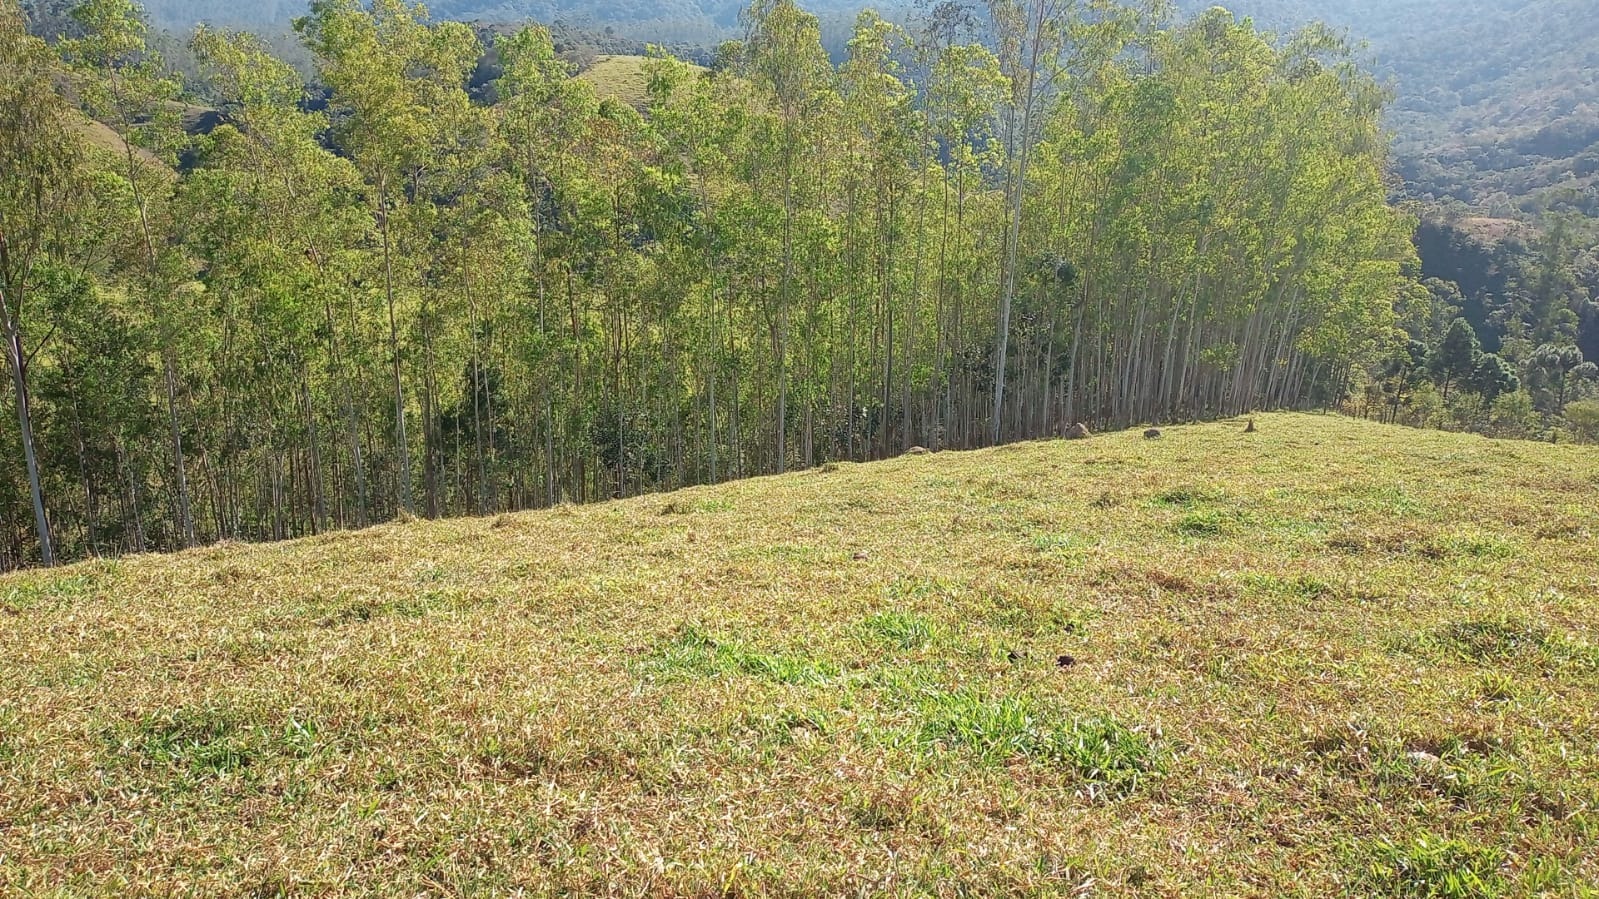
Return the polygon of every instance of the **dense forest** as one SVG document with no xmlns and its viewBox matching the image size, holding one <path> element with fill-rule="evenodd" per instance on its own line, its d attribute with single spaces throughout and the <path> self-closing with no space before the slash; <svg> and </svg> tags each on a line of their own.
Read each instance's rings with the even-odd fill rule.
<svg viewBox="0 0 1599 899">
<path fill-rule="evenodd" d="M 724 45 L 707 70 L 664 56 L 651 60 L 645 110 L 599 96 L 557 56 L 548 32 L 534 26 L 497 39 L 492 90 L 470 89 L 486 55 L 476 30 L 430 20 L 397 0 L 319 0 L 297 27 L 317 66 L 315 91 L 249 36 L 202 29 L 191 42 L 220 111 L 200 132 L 128 0 L 90 0 L 76 10 L 73 35 L 52 45 L 28 35 L 16 0 L 0 0 L 4 79 L 0 84 L 0 272 L 14 428 L 5 431 L 2 557 L 6 566 L 228 539 L 282 538 L 413 514 L 433 516 L 582 501 L 929 447 L 969 447 L 1059 433 L 1073 421 L 1110 426 L 1333 401 L 1394 343 L 1394 299 L 1412 283 L 1414 219 L 1386 205 L 1381 92 L 1328 33 L 1312 29 L 1275 45 L 1219 9 L 1180 26 L 1142 9 L 996 0 L 983 23 L 949 13 L 907 30 L 864 12 L 840 65 L 822 51 L 817 20 L 786 0 L 765 0 L 745 12 L 745 40 Z"/>
<path fill-rule="evenodd" d="M 1397 94 L 1385 121 L 1396 137 L 1395 156 L 1411 197 L 1463 205 L 1501 218 L 1534 216 L 1550 209 L 1599 213 L 1599 19 L 1588 0 L 1234 0 L 1224 5 L 1270 32 L 1285 35 L 1318 21 L 1347 32 L 1363 63 Z M 672 0 L 647 4 L 606 0 L 436 0 L 427 7 L 438 18 L 488 22 L 558 22 L 662 44 L 712 46 L 740 34 L 738 0 Z M 199 22 L 256 28 L 275 36 L 306 10 L 306 0 L 260 0 L 248 4 L 218 0 L 150 0 L 149 9 L 154 24 L 184 34 Z M 858 0 L 826 0 L 808 5 L 820 18 L 825 44 L 837 61 L 843 58 Z M 879 6 L 885 18 L 908 22 L 932 4 L 899 0 Z M 1176 0 L 1176 8 L 1193 17 L 1213 5 L 1212 0 Z M 76 0 L 22 0 L 27 7 L 65 11 Z"/>
<path fill-rule="evenodd" d="M 1599 242 L 1595 238 L 1595 222 L 1570 215 L 1550 217 L 1541 228 L 1522 227 L 1505 233 L 1502 221 L 1433 215 L 1423 221 L 1416 234 L 1423 280 L 1397 305 L 1406 339 L 1385 362 L 1369 370 L 1363 394 L 1353 398 L 1349 410 L 1395 422 L 1519 438 L 1558 439 L 1562 430 L 1593 443 L 1599 437 L 1599 318 Z"/>
</svg>

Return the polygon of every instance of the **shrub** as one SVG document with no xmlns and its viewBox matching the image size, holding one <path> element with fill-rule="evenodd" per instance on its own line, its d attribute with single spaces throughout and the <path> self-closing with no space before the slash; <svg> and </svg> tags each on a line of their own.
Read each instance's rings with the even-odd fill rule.
<svg viewBox="0 0 1599 899">
<path fill-rule="evenodd" d="M 1599 443 L 1599 398 L 1570 403 L 1565 407 L 1564 416 L 1568 425 L 1579 442 L 1592 443 Z"/>
<path fill-rule="evenodd" d="M 1490 425 L 1495 435 L 1506 437 L 1529 437 L 1537 427 L 1538 417 L 1531 396 L 1525 390 L 1500 395 L 1491 405 L 1489 415 Z"/>
</svg>

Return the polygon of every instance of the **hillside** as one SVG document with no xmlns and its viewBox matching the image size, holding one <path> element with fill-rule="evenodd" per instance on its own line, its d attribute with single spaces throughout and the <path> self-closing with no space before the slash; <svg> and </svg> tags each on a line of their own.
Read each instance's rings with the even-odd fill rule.
<svg viewBox="0 0 1599 899">
<path fill-rule="evenodd" d="M 231 895 L 429 894 L 836 895 L 1575 895 L 1599 881 L 1593 838 L 1599 822 L 1599 456 L 1591 450 L 1397 429 L 1333 417 L 1266 415 L 1250 436 L 1239 421 L 1171 429 L 1157 442 L 1133 432 L 828 468 L 595 506 L 491 518 L 398 524 L 276 545 L 234 545 L 0 578 L 0 893 Z"/>
<path fill-rule="evenodd" d="M 1283 32 L 1310 21 L 1326 21 L 1366 45 L 1369 64 L 1391 82 L 1396 97 L 1388 119 L 1396 136 L 1395 155 L 1411 195 L 1424 199 L 1454 200 L 1501 215 L 1536 213 L 1550 207 L 1575 209 L 1591 215 L 1599 212 L 1599 53 L 1599 23 L 1590 0 L 1482 0 L 1468 4 L 1444 0 L 1237 0 L 1223 5 Z M 1213 4 L 1199 0 L 1183 6 L 1197 10 Z"/>
<path fill-rule="evenodd" d="M 664 0 L 648 3 L 620 2 L 616 0 L 436 0 L 425 5 L 436 17 L 469 20 L 497 21 L 532 20 L 550 22 L 559 20 L 573 23 L 627 25 L 650 23 L 717 29 L 736 27 L 744 0 Z M 166 27 L 187 27 L 198 21 L 250 25 L 281 23 L 304 14 L 309 0 L 259 0 L 246 4 L 217 0 L 142 0 L 154 21 Z M 822 0 L 805 5 L 814 12 L 826 14 L 851 14 L 866 5 L 856 0 Z M 23 0 L 28 5 L 49 8 L 71 0 Z M 881 6 L 902 8 L 910 4 L 893 2 Z"/>
<path fill-rule="evenodd" d="M 592 84 L 600 98 L 609 97 L 642 109 L 648 102 L 648 77 L 645 70 L 646 57 L 634 55 L 603 55 L 595 57 L 577 76 Z"/>
<path fill-rule="evenodd" d="M 1223 5 L 1285 35 L 1311 21 L 1324 21 L 1368 47 L 1367 63 L 1389 80 L 1396 93 L 1389 120 L 1396 137 L 1395 156 L 1411 196 L 1434 201 L 1456 201 L 1498 216 L 1535 214 L 1551 207 L 1599 214 L 1599 23 L 1589 0 L 1482 0 L 1469 5 L 1447 0 L 1234 0 Z M 656 43 L 708 47 L 738 33 L 739 0 L 674 0 L 668 3 L 616 3 L 609 0 L 437 0 L 426 5 L 436 17 L 500 22 L 523 21 L 561 22 Z M 207 0 L 147 0 L 145 5 L 158 25 L 186 32 L 197 21 L 254 26 L 282 26 L 305 10 L 304 0 L 275 0 L 246 4 Z M 858 0 L 814 0 L 803 5 L 822 18 L 829 48 L 841 53 L 856 10 L 871 5 L 892 16 L 915 15 L 910 2 L 863 3 Z M 1179 6 L 1190 15 L 1216 4 L 1209 0 L 1183 0 Z M 68 0 L 28 0 L 47 10 Z"/>
</svg>

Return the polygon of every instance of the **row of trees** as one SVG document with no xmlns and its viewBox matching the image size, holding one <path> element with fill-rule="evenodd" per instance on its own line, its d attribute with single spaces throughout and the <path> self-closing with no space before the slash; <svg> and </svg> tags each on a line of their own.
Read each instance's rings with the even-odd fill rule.
<svg viewBox="0 0 1599 899">
<path fill-rule="evenodd" d="M 192 41 L 223 124 L 193 139 L 180 126 L 197 118 L 146 43 L 137 9 L 126 0 L 90 0 L 76 11 L 73 34 L 49 47 L 27 35 L 15 0 L 1 0 L 0 281 L 16 427 L 5 438 L 0 564 L 185 546 L 209 540 L 282 538 L 413 514 L 479 513 L 609 497 L 928 447 L 970 447 L 1053 434 L 1077 419 L 1104 426 L 1330 401 L 1393 340 L 1393 300 L 1407 282 L 1412 222 L 1385 204 L 1380 91 L 1320 29 L 1276 46 L 1220 9 L 1174 26 L 1159 8 L 1061 0 L 993 0 L 983 14 L 945 3 L 912 33 L 864 12 L 840 64 L 823 52 L 815 19 L 787 0 L 760 0 L 746 12 L 747 40 L 722 47 L 710 71 L 662 56 L 650 60 L 646 110 L 601 97 L 569 71 L 539 27 L 499 39 L 491 90 L 468 92 L 486 50 L 466 25 L 432 21 L 400 0 L 316 0 L 297 27 L 319 68 L 314 107 L 300 78 L 248 36 L 202 30 Z"/>
</svg>

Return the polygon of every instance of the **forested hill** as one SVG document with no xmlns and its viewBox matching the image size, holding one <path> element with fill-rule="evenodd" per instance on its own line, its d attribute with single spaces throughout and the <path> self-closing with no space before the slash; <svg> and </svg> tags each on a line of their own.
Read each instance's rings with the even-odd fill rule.
<svg viewBox="0 0 1599 899">
<path fill-rule="evenodd" d="M 299 30 L 321 102 L 306 105 L 304 77 L 249 34 L 202 31 L 192 80 L 181 84 L 144 43 L 147 30 L 129 0 L 87 0 L 77 34 L 51 44 L 28 32 L 17 0 L 0 3 L 0 316 L 10 377 L 0 391 L 16 428 L 0 432 L 0 567 L 232 539 L 289 537 L 412 514 L 435 516 L 595 500 L 928 447 L 974 447 L 1095 427 L 1337 403 L 1358 392 L 1390 416 L 1519 434 L 1594 433 L 1584 403 L 1599 372 L 1583 349 L 1599 346 L 1599 266 L 1585 228 L 1555 216 L 1530 252 L 1479 252 L 1440 232 L 1417 267 L 1411 214 L 1390 206 L 1381 90 L 1339 48 L 1275 40 L 1221 9 L 1150 31 L 1130 9 L 1094 22 L 1093 41 L 1055 43 L 1083 22 L 997 15 L 993 25 L 927 41 L 882 18 L 863 16 L 842 59 L 827 52 L 821 20 L 788 0 L 757 4 L 745 40 L 702 70 L 676 58 L 629 58 L 578 79 L 549 29 L 513 29 L 486 67 L 481 28 L 417 16 L 406 2 L 320 4 Z M 184 128 L 186 90 L 219 106 L 207 129 Z M 1028 60 L 1059 58 L 1074 78 L 1031 78 Z"/>
<path fill-rule="evenodd" d="M 1570 208 L 1591 215 L 1599 212 L 1595 178 L 1599 171 L 1599 16 L 1592 0 L 1248 0 L 1232 0 L 1224 5 L 1239 13 L 1253 16 L 1261 27 L 1282 31 L 1316 19 L 1347 30 L 1354 39 L 1365 42 L 1374 69 L 1392 85 L 1396 98 L 1387 120 L 1396 137 L 1395 155 L 1411 194 L 1423 199 L 1456 200 L 1498 216 L 1534 215 L 1548 208 Z M 1194 10 L 1211 4 L 1203 0 L 1185 4 Z"/>
</svg>

